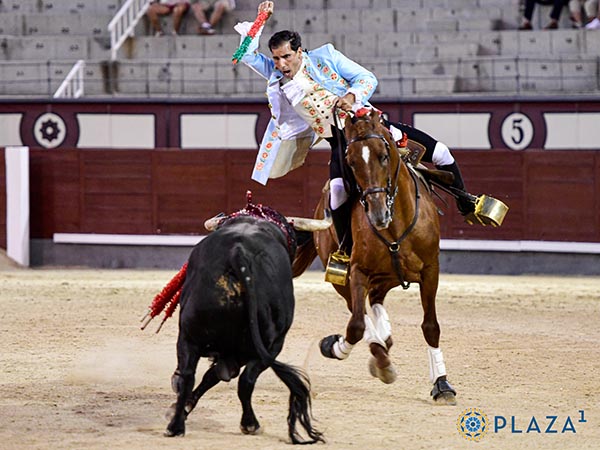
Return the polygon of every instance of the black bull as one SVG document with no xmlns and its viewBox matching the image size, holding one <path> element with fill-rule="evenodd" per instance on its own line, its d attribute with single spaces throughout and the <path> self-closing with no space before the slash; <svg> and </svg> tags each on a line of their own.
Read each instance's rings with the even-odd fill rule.
<svg viewBox="0 0 600 450">
<path fill-rule="evenodd" d="M 289 436 L 293 443 L 314 443 L 323 440 L 321 434 L 311 424 L 310 381 L 301 370 L 275 360 L 283 346 L 285 337 L 292 323 L 295 303 L 292 280 L 291 259 L 296 247 L 291 249 L 288 237 L 280 227 L 266 220 L 250 216 L 241 216 L 230 219 L 196 245 L 190 256 L 180 301 L 179 334 L 177 344 L 178 365 L 171 383 L 177 395 L 174 413 L 165 434 L 169 436 L 183 435 L 185 431 L 185 420 L 202 395 L 221 381 L 227 381 L 238 376 L 240 369 L 244 367 L 238 382 L 238 396 L 242 406 L 241 429 L 244 434 L 254 434 L 261 428 L 252 407 L 251 398 L 257 379 L 262 372 L 271 367 L 290 391 L 288 423 Z M 200 357 L 212 358 L 213 363 L 205 373 L 199 385 L 194 389 L 196 368 Z M 311 439 L 303 441 L 296 429 L 298 421 Z"/>
</svg>

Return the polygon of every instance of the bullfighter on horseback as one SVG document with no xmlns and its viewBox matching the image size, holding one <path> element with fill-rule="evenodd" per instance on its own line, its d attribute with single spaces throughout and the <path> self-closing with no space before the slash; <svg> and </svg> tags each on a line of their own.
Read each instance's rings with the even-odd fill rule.
<svg viewBox="0 0 600 450">
<path fill-rule="evenodd" d="M 352 184 L 348 178 L 352 176 L 344 163 L 345 137 L 339 129 L 343 127 L 345 117 L 349 112 L 371 107 L 368 102 L 377 87 L 377 80 L 374 74 L 336 50 L 330 43 L 311 51 L 302 49 L 300 35 L 292 31 L 279 31 L 271 37 L 268 44 L 272 55 L 269 57 L 257 51 L 260 29 L 240 60 L 269 81 L 266 91 L 272 116 L 261 144 L 251 178 L 265 185 L 269 178 L 277 178 L 302 165 L 309 149 L 322 138 L 330 144 L 332 150 L 329 179 L 331 213 L 341 252 L 348 254 L 352 244 L 349 229 L 351 204 L 348 200 Z M 464 191 L 464 183 L 458 166 L 447 147 L 426 134 L 407 125 L 387 122 L 388 126 L 395 138 L 406 133 L 409 139 L 416 141 L 424 148 L 423 160 L 435 163 L 439 169 L 448 170 L 454 174 L 453 188 Z M 474 202 L 468 198 L 456 197 L 460 212 L 464 215 L 474 212 Z M 273 14 L 274 6 L 272 1 L 263 1 L 258 7 L 258 14 Z M 240 23 L 234 28 L 245 38 L 252 30 L 249 23 Z"/>
</svg>

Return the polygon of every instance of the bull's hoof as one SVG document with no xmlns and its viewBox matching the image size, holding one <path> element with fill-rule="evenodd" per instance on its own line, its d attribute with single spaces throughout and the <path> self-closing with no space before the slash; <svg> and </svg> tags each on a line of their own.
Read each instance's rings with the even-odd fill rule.
<svg viewBox="0 0 600 450">
<path fill-rule="evenodd" d="M 456 405 L 456 392 L 447 380 L 443 379 L 438 379 L 435 383 L 431 392 L 432 399 L 438 404 L 445 405 Z"/>
<path fill-rule="evenodd" d="M 319 344 L 321 353 L 324 357 L 334 359 L 339 359 L 334 353 L 333 348 L 334 344 L 342 337 L 340 334 L 336 334 L 325 337 L 321 340 Z"/>
<path fill-rule="evenodd" d="M 262 434 L 262 429 L 259 424 L 254 424 L 256 425 L 246 426 L 241 425 L 240 428 L 242 433 L 248 435 L 257 435 Z"/>
<path fill-rule="evenodd" d="M 183 437 L 185 434 L 185 426 L 182 428 L 176 428 L 168 427 L 164 434 L 165 437 Z"/>
<path fill-rule="evenodd" d="M 379 379 L 386 384 L 390 384 L 396 381 L 397 377 L 397 373 L 395 368 L 392 364 L 382 369 L 376 366 L 376 358 L 370 357 L 368 365 L 370 374 L 374 377 Z"/>
</svg>

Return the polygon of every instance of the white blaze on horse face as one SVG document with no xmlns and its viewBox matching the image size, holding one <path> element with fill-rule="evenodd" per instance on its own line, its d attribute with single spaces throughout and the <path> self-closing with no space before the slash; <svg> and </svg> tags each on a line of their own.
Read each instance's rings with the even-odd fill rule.
<svg viewBox="0 0 600 450">
<path fill-rule="evenodd" d="M 368 166 L 370 154 L 370 150 L 368 146 L 366 145 L 365 144 L 362 148 L 362 158 Z"/>
</svg>

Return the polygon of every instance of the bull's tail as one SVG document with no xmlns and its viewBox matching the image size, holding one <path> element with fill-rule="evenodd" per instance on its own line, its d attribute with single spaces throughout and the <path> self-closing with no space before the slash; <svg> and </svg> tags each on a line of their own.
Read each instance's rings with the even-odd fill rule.
<svg viewBox="0 0 600 450">
<path fill-rule="evenodd" d="M 311 234 L 307 240 L 298 246 L 292 266 L 293 277 L 297 277 L 303 274 L 310 265 L 318 255 L 314 240 L 312 234 Z"/>
<path fill-rule="evenodd" d="M 290 438 L 294 444 L 311 444 L 324 440 L 321 433 L 314 428 L 311 423 L 311 411 L 310 382 L 304 372 L 289 365 L 276 361 L 273 355 L 271 355 L 265 347 L 263 340 L 260 334 L 258 319 L 258 301 L 255 289 L 254 278 L 249 256 L 242 246 L 236 246 L 233 250 L 234 259 L 238 265 L 236 269 L 240 280 L 246 290 L 248 297 L 247 305 L 252 339 L 256 350 L 262 361 L 273 369 L 277 375 L 290 390 L 290 399 L 288 421 L 288 430 Z M 296 424 L 299 421 L 311 440 L 302 440 L 296 429 Z"/>
<path fill-rule="evenodd" d="M 319 442 L 325 442 L 321 432 L 315 429 L 312 425 L 311 401 L 310 392 L 310 381 L 304 372 L 299 369 L 278 361 L 274 361 L 272 367 L 276 374 L 288 388 L 290 390 L 288 424 L 288 433 L 293 444 L 313 444 Z M 310 439 L 306 440 L 302 439 L 296 428 L 296 424 L 298 420 Z"/>
</svg>

